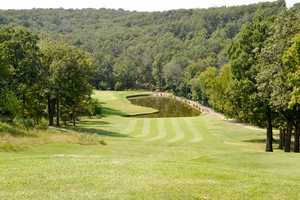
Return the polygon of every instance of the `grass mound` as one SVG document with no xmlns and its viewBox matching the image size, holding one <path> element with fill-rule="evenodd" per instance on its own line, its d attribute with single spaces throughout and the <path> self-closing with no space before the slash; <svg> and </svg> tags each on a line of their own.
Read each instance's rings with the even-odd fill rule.
<svg viewBox="0 0 300 200">
<path fill-rule="evenodd" d="M 77 132 L 73 130 L 64 129 L 67 131 L 62 131 L 59 129 L 51 129 L 47 130 L 43 129 L 31 129 L 25 130 L 13 125 L 4 122 L 0 122 L 0 151 L 9 152 L 18 152 L 25 151 L 33 147 L 38 145 L 51 144 L 68 144 L 91 145 L 106 145 L 106 142 L 97 134 Z"/>
</svg>

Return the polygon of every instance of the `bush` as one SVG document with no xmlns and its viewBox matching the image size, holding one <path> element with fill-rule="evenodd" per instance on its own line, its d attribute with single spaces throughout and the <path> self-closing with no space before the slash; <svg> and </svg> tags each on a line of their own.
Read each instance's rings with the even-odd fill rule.
<svg viewBox="0 0 300 200">
<path fill-rule="evenodd" d="M 87 105 L 87 114 L 90 116 L 94 116 L 103 114 L 102 113 L 102 109 L 100 103 L 99 104 L 98 100 L 94 99 L 90 99 Z"/>
<path fill-rule="evenodd" d="M 7 133 L 14 136 L 30 136 L 32 135 L 27 132 L 23 131 L 23 130 L 9 124 L 8 123 L 0 122 L 0 133 Z"/>
<path fill-rule="evenodd" d="M 46 119 L 42 119 L 36 127 L 36 128 L 45 130 L 48 129 L 48 121 Z"/>
<path fill-rule="evenodd" d="M 117 91 L 119 91 L 123 89 L 123 84 L 121 82 L 117 82 L 115 85 L 114 89 Z"/>
<path fill-rule="evenodd" d="M 16 117 L 15 119 L 14 117 L 13 123 L 19 128 L 28 130 L 32 128 L 34 128 L 35 124 L 33 119 L 29 118 Z"/>
<path fill-rule="evenodd" d="M 20 110 L 21 110 L 20 107 L 19 102 L 15 95 L 11 92 L 7 91 L 0 91 L 0 115 L 7 116 L 11 118 L 12 119 L 17 116 Z"/>
</svg>

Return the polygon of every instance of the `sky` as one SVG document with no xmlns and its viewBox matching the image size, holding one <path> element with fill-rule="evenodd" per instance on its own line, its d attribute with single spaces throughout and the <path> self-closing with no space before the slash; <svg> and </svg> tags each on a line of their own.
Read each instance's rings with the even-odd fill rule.
<svg viewBox="0 0 300 200">
<path fill-rule="evenodd" d="M 121 8 L 126 10 L 147 11 L 161 11 L 174 9 L 187 8 L 203 8 L 225 6 L 242 5 L 266 1 L 268 0 L 0 0 L 0 9 L 20 9 L 43 8 L 106 8 L 114 8 L 116 9 Z M 289 7 L 296 3 L 300 2 L 300 0 L 286 0 L 287 4 Z"/>
</svg>

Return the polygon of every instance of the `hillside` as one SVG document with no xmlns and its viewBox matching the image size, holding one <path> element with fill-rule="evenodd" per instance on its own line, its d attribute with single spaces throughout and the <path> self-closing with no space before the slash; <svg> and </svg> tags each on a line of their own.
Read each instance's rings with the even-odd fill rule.
<svg viewBox="0 0 300 200">
<path fill-rule="evenodd" d="M 263 3 L 245 6 L 187 10 L 173 10 L 165 12 L 131 12 L 122 10 L 94 9 L 73 10 L 55 9 L 12 10 L 0 11 L 0 25 L 19 25 L 24 26 L 35 32 L 40 33 L 41 38 L 50 37 L 64 40 L 93 54 L 96 60 L 98 68 L 94 83 L 97 88 L 106 89 L 151 88 L 169 89 L 175 92 L 180 90 L 190 84 L 185 80 L 196 75 L 193 71 L 200 71 L 209 66 L 221 66 L 228 62 L 227 51 L 229 44 L 240 30 L 242 25 L 252 20 L 257 11 L 261 10 L 268 15 L 275 15 L 282 7 L 282 1 L 271 3 Z M 192 69 L 195 64 L 197 69 Z"/>
</svg>

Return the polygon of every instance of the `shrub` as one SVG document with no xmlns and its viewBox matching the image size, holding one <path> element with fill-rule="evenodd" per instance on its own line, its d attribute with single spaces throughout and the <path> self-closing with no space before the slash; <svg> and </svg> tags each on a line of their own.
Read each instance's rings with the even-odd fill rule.
<svg viewBox="0 0 300 200">
<path fill-rule="evenodd" d="M 35 124 L 33 119 L 29 118 L 16 117 L 15 119 L 14 117 L 13 123 L 19 128 L 24 129 L 28 131 L 29 129 L 34 128 Z"/>
<path fill-rule="evenodd" d="M 45 130 L 48 129 L 48 121 L 46 119 L 42 119 L 36 127 L 36 128 Z"/>
<path fill-rule="evenodd" d="M 15 136 L 23 136 L 28 135 L 27 133 L 20 129 L 19 129 L 16 127 L 9 125 L 8 123 L 0 122 L 0 134 L 1 132 L 4 133 L 8 133 Z"/>
<path fill-rule="evenodd" d="M 90 99 L 86 107 L 87 113 L 87 115 L 92 116 L 101 115 L 102 113 L 102 109 L 100 104 L 98 100 L 94 99 Z"/>
<path fill-rule="evenodd" d="M 121 82 L 117 82 L 115 85 L 114 89 L 117 91 L 119 91 L 123 89 L 123 84 Z"/>
<path fill-rule="evenodd" d="M 7 91 L 3 92 L 0 91 L 0 115 L 6 116 L 12 119 L 18 115 L 20 110 L 21 110 L 20 107 L 19 102 L 15 95 L 11 92 Z"/>
</svg>

